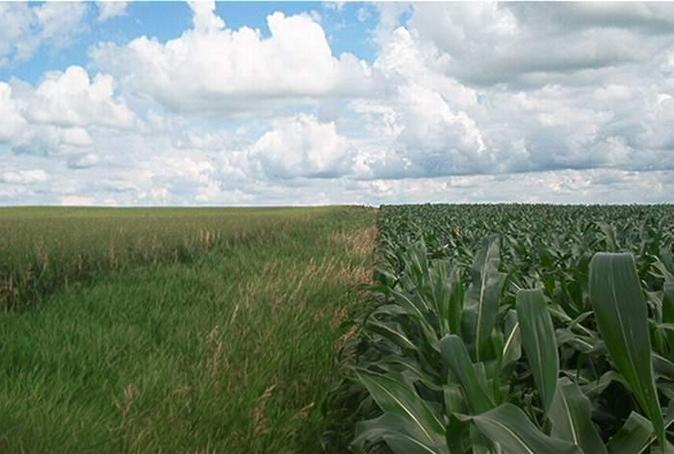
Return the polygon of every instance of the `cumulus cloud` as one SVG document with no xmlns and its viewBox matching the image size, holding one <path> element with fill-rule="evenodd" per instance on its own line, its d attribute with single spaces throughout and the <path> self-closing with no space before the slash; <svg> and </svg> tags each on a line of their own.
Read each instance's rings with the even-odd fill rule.
<svg viewBox="0 0 674 454">
<path fill-rule="evenodd" d="M 86 154 L 95 143 L 92 135 L 96 137 L 96 145 L 100 147 L 109 140 L 109 129 L 128 129 L 139 124 L 136 116 L 114 92 L 114 81 L 110 75 L 97 74 L 92 79 L 85 70 L 78 66 L 72 66 L 62 72 L 56 71 L 45 74 L 44 78 L 36 87 L 21 81 L 14 80 L 11 84 L 0 82 L 0 143 L 6 143 L 15 153 L 46 156 L 53 155 L 69 156 Z M 91 165 L 91 159 L 83 162 L 78 157 L 74 162 Z"/>
<path fill-rule="evenodd" d="M 293 15 L 277 12 L 267 16 L 268 31 L 228 27 L 228 18 L 216 15 L 213 2 L 190 3 L 193 23 L 177 38 L 165 41 L 149 36 L 133 37 L 126 43 L 98 43 L 89 50 L 90 63 L 43 74 L 36 84 L 15 79 L 0 83 L 0 150 L 6 167 L 0 175 L 0 202 L 47 200 L 54 203 L 137 204 L 250 204 L 391 203 L 429 201 L 650 202 L 671 201 L 674 179 L 674 7 L 666 4 L 463 4 L 369 4 L 365 13 L 337 15 L 327 10 L 320 22 L 310 12 Z M 0 31 L 0 66 L 29 57 L 55 27 L 47 10 L 38 15 L 36 5 L 1 6 L 16 18 Z M 366 63 L 348 53 L 337 56 L 326 34 L 336 17 L 360 27 L 379 19 L 371 35 L 377 50 L 374 58 Z M 106 20 L 126 10 L 100 3 L 92 20 Z M 522 184 L 539 189 L 536 194 L 521 192 Z M 47 180 L 32 171 L 49 168 Z"/>
<path fill-rule="evenodd" d="M 360 117 L 370 136 L 366 150 L 367 178 L 397 178 L 471 174 L 501 174 L 558 169 L 612 168 L 630 170 L 674 169 L 672 122 L 668 106 L 673 87 L 671 59 L 663 43 L 674 44 L 674 35 L 662 32 L 652 35 L 644 33 L 643 25 L 670 20 L 674 8 L 610 7 L 605 12 L 615 20 L 612 26 L 592 7 L 495 4 L 418 4 L 405 27 L 389 19 L 389 29 L 379 29 L 380 50 L 372 69 L 386 82 L 386 97 L 353 101 L 349 108 Z M 399 14 L 401 9 L 382 5 L 384 17 Z M 619 50 L 630 58 L 604 57 Z M 592 62 L 582 64 L 584 52 Z"/>
<path fill-rule="evenodd" d="M 409 26 L 417 31 L 421 39 L 436 47 L 445 54 L 442 65 L 445 72 L 467 83 L 482 85 L 504 83 L 517 86 L 546 84 L 571 80 L 585 72 L 596 71 L 646 61 L 668 41 L 667 34 L 672 35 L 673 14 L 671 5 L 627 4 L 551 3 L 544 6 L 519 3 L 475 3 L 417 5 Z M 650 30 L 659 32 L 645 40 L 643 33 Z"/>
<path fill-rule="evenodd" d="M 126 14 L 128 3 L 124 1 L 111 1 L 101 1 L 97 2 L 98 14 L 97 21 L 104 22 L 115 17 L 122 16 Z"/>
<path fill-rule="evenodd" d="M 470 112 L 475 111 L 479 100 L 475 91 L 436 71 L 429 64 L 434 55 L 427 55 L 410 31 L 403 27 L 398 27 L 387 38 L 373 67 L 391 87 L 387 97 L 353 101 L 350 108 L 361 117 L 371 137 L 377 138 L 374 149 L 368 154 L 366 161 L 369 172 L 364 173 L 371 178 L 383 178 L 424 177 L 455 174 L 478 173 L 483 169 L 496 166 L 495 155 L 499 150 L 487 149 L 483 133 Z"/>
<path fill-rule="evenodd" d="M 18 108 L 12 96 L 12 91 L 11 86 L 3 82 L 0 82 L 0 143 L 9 142 L 17 136 L 25 124 L 25 121 L 18 111 Z"/>
<path fill-rule="evenodd" d="M 115 99 L 114 94 L 115 83 L 111 75 L 97 74 L 92 80 L 84 68 L 77 66 L 71 66 L 63 72 L 55 72 L 47 73 L 44 79 L 32 94 L 27 111 L 28 116 L 33 122 L 70 127 L 75 126 L 96 125 L 114 127 L 129 127 L 133 122 L 134 116 L 124 103 Z"/>
<path fill-rule="evenodd" d="M 8 3 L 2 2 L 0 5 L 0 67 L 7 66 L 12 60 L 25 60 L 31 56 L 35 46 L 34 42 L 35 40 L 30 34 L 35 19 L 31 9 L 26 3 Z"/>
<path fill-rule="evenodd" d="M 87 3 L 71 2 L 46 2 L 37 6 L 33 6 L 26 3 L 0 3 L 0 67 L 7 66 L 15 62 L 22 62 L 31 58 L 40 46 L 44 45 L 53 48 L 59 49 L 71 45 L 75 37 L 85 29 L 85 20 L 88 8 Z"/>
<path fill-rule="evenodd" d="M 65 47 L 70 45 L 77 34 L 81 33 L 84 27 L 84 20 L 86 16 L 88 8 L 87 3 L 71 2 L 67 3 L 51 2 L 46 2 L 38 7 L 32 8 L 37 19 L 39 31 L 39 35 L 42 41 L 47 42 L 50 46 L 61 47 Z"/>
<path fill-rule="evenodd" d="M 335 122 L 321 123 L 313 116 L 303 114 L 294 117 L 279 119 L 274 122 L 272 130 L 267 132 L 252 145 L 250 152 L 251 159 L 258 163 L 265 175 L 273 179 L 290 179 L 299 177 L 314 178 L 335 178 L 351 172 L 356 151 L 353 145 L 336 131 Z"/>
<path fill-rule="evenodd" d="M 368 86 L 368 66 L 349 53 L 334 57 L 322 27 L 307 14 L 287 16 L 280 12 L 269 15 L 266 21 L 272 36 L 263 37 L 260 31 L 245 26 L 235 31 L 226 27 L 224 21 L 215 14 L 213 2 L 192 2 L 194 28 L 187 31 L 180 37 L 163 43 L 154 38 L 143 37 L 135 39 L 125 46 L 118 46 L 110 43 L 99 45 L 91 52 L 94 63 L 105 71 L 117 75 L 135 91 L 149 95 L 161 103 L 176 111 L 210 110 L 223 112 L 244 110 L 255 107 L 255 103 L 285 98 L 335 96 L 340 94 L 364 92 Z"/>
</svg>

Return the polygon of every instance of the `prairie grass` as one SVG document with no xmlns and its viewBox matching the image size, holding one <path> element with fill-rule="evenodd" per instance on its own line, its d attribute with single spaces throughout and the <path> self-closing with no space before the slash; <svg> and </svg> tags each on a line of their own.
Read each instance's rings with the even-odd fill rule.
<svg viewBox="0 0 674 454">
<path fill-rule="evenodd" d="M 12 253 L 3 257 L 17 276 L 31 269 L 35 253 L 30 238 L 42 238 L 53 260 L 46 261 L 51 284 L 28 293 L 40 297 L 40 305 L 23 298 L 22 310 L 6 309 L 0 316 L 0 452 L 320 452 L 322 435 L 330 423 L 321 408 L 324 395 L 338 381 L 339 367 L 334 360 L 339 338 L 345 334 L 339 323 L 358 302 L 359 286 L 372 268 L 374 211 L 358 208 L 323 208 L 294 210 L 176 210 L 102 211 L 16 210 L 13 220 L 1 219 L 0 228 L 19 239 L 11 242 Z M 217 240 L 208 246 L 198 242 L 186 257 L 175 257 L 176 245 L 199 230 L 213 232 Z M 140 230 L 160 244 L 149 260 L 137 257 L 143 248 L 129 245 L 132 229 Z M 83 277 L 72 264 L 81 253 L 94 263 Z M 111 243 L 122 255 L 116 262 L 107 248 Z M 30 251 L 31 260 L 22 261 L 21 249 Z M 51 238 L 58 225 L 59 242 Z"/>
<path fill-rule="evenodd" d="M 269 235 L 270 230 L 283 229 L 298 221 L 329 212 L 329 207 L 307 209 L 269 208 L 73 208 L 47 207 L 22 207 L 18 208 L 0 208 L 0 305 L 19 307 L 39 303 L 44 296 L 63 286 L 85 282 L 101 271 L 122 270 L 139 265 L 153 265 L 164 263 L 188 262 L 205 252 L 232 244 L 258 240 Z"/>
</svg>

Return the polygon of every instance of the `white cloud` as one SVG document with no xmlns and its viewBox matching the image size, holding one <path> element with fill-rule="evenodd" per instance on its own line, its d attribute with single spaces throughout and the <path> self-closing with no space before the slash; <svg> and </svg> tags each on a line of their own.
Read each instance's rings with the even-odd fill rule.
<svg viewBox="0 0 674 454">
<path fill-rule="evenodd" d="M 25 3 L 10 3 L 0 2 L 0 68 L 7 65 L 14 60 L 24 61 L 31 55 L 35 46 L 35 38 L 31 36 L 31 28 L 34 21 L 33 10 Z"/>
<path fill-rule="evenodd" d="M 88 7 L 86 3 L 72 2 L 46 2 L 40 5 L 34 6 L 24 3 L 0 3 L 0 68 L 7 66 L 15 62 L 23 62 L 29 60 L 41 45 L 59 49 L 71 45 L 75 37 L 85 29 L 85 23 Z"/>
<path fill-rule="evenodd" d="M 93 153 L 86 153 L 86 154 L 75 157 L 68 161 L 68 167 L 75 169 L 82 169 L 89 168 L 94 166 L 100 162 L 100 157 Z"/>
<path fill-rule="evenodd" d="M 49 177 L 47 173 L 39 168 L 35 170 L 22 170 L 11 172 L 3 172 L 0 176 L 0 182 L 23 185 L 28 185 L 47 181 Z"/>
<path fill-rule="evenodd" d="M 83 28 L 83 23 L 87 13 L 88 7 L 86 3 L 76 2 L 44 2 L 46 3 L 32 9 L 36 17 L 39 30 L 39 35 L 42 41 L 46 42 L 51 46 L 59 48 L 65 47 L 70 45 L 75 36 L 81 32 Z"/>
<path fill-rule="evenodd" d="M 267 16 L 268 31 L 228 28 L 228 19 L 216 16 L 213 2 L 192 3 L 192 26 L 178 37 L 164 42 L 152 37 L 137 37 L 124 44 L 100 43 L 91 48 L 89 63 L 43 74 L 36 85 L 13 78 L 0 84 L 0 153 L 2 160 L 0 203 L 151 204 L 254 204 L 389 203 L 434 201 L 647 202 L 671 201 L 674 186 L 674 25 L 671 5 L 631 4 L 471 4 L 367 5 L 371 18 L 360 12 L 338 15 L 325 9 L 321 23 L 311 12 L 289 16 L 279 12 Z M 30 57 L 49 35 L 55 39 L 51 47 L 68 45 L 54 34 L 59 27 L 81 30 L 88 26 L 73 8 L 71 25 L 39 6 L 0 4 L 0 11 L 11 11 L 12 22 L 0 15 L 0 67 Z M 325 31 L 341 25 L 361 27 L 377 17 L 380 22 L 371 35 L 377 47 L 374 61 L 365 64 L 350 54 L 335 56 Z M 100 4 L 90 20 L 107 20 L 124 9 Z M 537 187 L 536 193 L 521 191 L 521 186 Z M 48 179 L 33 171 L 48 168 Z"/>
<path fill-rule="evenodd" d="M 608 26 L 590 11 L 576 11 L 578 25 L 565 24 L 560 17 L 543 18 L 548 10 L 537 6 L 499 5 L 477 4 L 417 4 L 407 27 L 400 26 L 390 18 L 400 14 L 401 9 L 381 6 L 390 28 L 378 30 L 379 53 L 372 69 L 380 79 L 386 81 L 385 97 L 354 101 L 349 105 L 367 131 L 367 146 L 361 146 L 369 171 L 359 174 L 368 178 L 420 178 L 437 175 L 489 174 L 556 169 L 586 169 L 598 167 L 632 170 L 674 169 L 674 125 L 667 109 L 660 106 L 674 90 L 663 42 L 674 42 L 674 35 L 641 35 L 642 21 L 670 20 L 668 15 L 645 14 L 636 18 L 628 15 L 644 13 L 640 8 L 610 9 L 609 13 L 621 17 L 626 26 Z M 620 50 L 635 57 L 601 66 L 602 55 L 615 50 L 614 40 L 620 41 Z M 584 66 L 565 66 L 563 59 L 572 60 L 585 51 L 598 70 L 589 75 Z M 541 26 L 547 21 L 555 24 L 556 35 Z M 545 65 L 558 60 L 546 69 L 538 66 L 541 58 L 547 59 Z M 526 13 L 536 16 L 531 24 L 523 19 Z M 583 42 L 602 36 L 589 47 Z M 561 49 L 558 40 L 569 40 Z M 513 59 L 519 63 L 508 69 Z"/>
<path fill-rule="evenodd" d="M 12 96 L 12 91 L 11 86 L 3 82 L 0 82 L 0 143 L 8 142 L 15 138 L 25 125 L 25 121 L 18 111 L 18 108 Z"/>
<path fill-rule="evenodd" d="M 314 116 L 304 115 L 300 115 L 293 117 L 276 120 L 271 131 L 267 132 L 252 145 L 250 153 L 251 159 L 258 163 L 266 176 L 273 179 L 290 179 L 299 177 L 318 178 L 335 178 L 350 172 L 354 163 L 355 150 L 353 145 L 346 139 L 337 133 L 335 122 L 321 123 Z"/>
<path fill-rule="evenodd" d="M 104 147 L 104 143 L 109 141 L 109 128 L 130 130 L 141 125 L 136 116 L 114 93 L 114 82 L 110 75 L 97 74 L 92 80 L 82 67 L 73 66 L 62 72 L 55 71 L 45 74 L 43 81 L 35 87 L 22 81 L 13 80 L 11 85 L 0 81 L 0 144 L 5 143 L 15 152 L 21 154 L 48 156 L 66 156 L 74 163 L 80 162 L 74 166 L 92 165 L 91 159 L 81 162 L 82 154 L 91 153 L 93 147 Z M 80 158 L 73 158 L 74 154 Z"/>
<path fill-rule="evenodd" d="M 97 21 L 104 22 L 115 17 L 126 15 L 126 11 L 128 3 L 124 1 L 112 1 L 109 0 L 105 1 L 101 1 L 97 2 L 98 14 Z"/>
<path fill-rule="evenodd" d="M 225 28 L 225 24 L 223 20 L 215 14 L 215 0 L 194 0 L 189 2 L 191 8 L 193 12 L 193 24 L 195 33 L 205 34 L 214 33 Z"/>
<path fill-rule="evenodd" d="M 671 5 L 627 4 L 556 3 L 542 4 L 474 3 L 429 4 L 417 5 L 410 25 L 428 45 L 436 47 L 446 55 L 443 64 L 445 72 L 465 82 L 482 85 L 505 83 L 519 86 L 536 85 L 572 80 L 582 74 L 607 68 L 612 71 L 616 67 L 647 61 L 667 43 L 671 43 L 674 21 L 674 9 Z M 644 36 L 646 31 L 656 31 L 652 36 Z"/>
<path fill-rule="evenodd" d="M 45 78 L 35 90 L 29 104 L 27 115 L 33 122 L 67 127 L 74 126 L 96 125 L 114 127 L 130 127 L 134 120 L 134 115 L 123 102 L 115 99 L 114 94 L 115 84 L 113 79 L 110 75 L 97 74 L 92 80 L 84 69 L 78 66 L 71 66 L 64 72 L 55 72 L 47 73 Z"/>
<path fill-rule="evenodd" d="M 368 87 L 368 69 L 365 64 L 349 53 L 334 58 L 322 27 L 306 14 L 287 16 L 279 12 L 269 15 L 266 20 L 272 36 L 264 38 L 258 30 L 246 27 L 236 30 L 226 28 L 223 20 L 214 14 L 212 2 L 196 2 L 191 4 L 194 11 L 194 28 L 183 33 L 181 37 L 162 43 L 153 38 L 142 37 L 133 40 L 126 46 L 119 46 L 109 43 L 100 45 L 91 52 L 93 60 L 99 68 L 116 75 L 136 92 L 151 96 L 162 104 L 179 111 L 212 111 L 227 112 L 247 110 L 263 104 L 286 98 L 334 96 L 346 93 L 364 93 Z"/>
</svg>

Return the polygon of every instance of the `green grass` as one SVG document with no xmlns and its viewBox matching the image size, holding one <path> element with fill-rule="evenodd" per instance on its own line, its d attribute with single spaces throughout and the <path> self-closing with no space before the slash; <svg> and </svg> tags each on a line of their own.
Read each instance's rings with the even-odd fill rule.
<svg viewBox="0 0 674 454">
<path fill-rule="evenodd" d="M 142 264 L 151 265 L 162 263 L 188 262 L 208 251 L 268 235 L 269 231 L 288 226 L 298 221 L 330 212 L 330 207 L 303 209 L 277 208 L 88 208 L 25 207 L 21 208 L 0 208 L 0 306 L 22 307 L 38 304 L 43 297 L 72 282 L 85 282 L 101 271 L 122 270 Z"/>
<path fill-rule="evenodd" d="M 24 298 L 21 310 L 7 309 L 0 314 L 0 452 L 318 452 L 322 435 L 330 423 L 320 410 L 322 399 L 339 378 L 339 367 L 333 359 L 342 334 L 339 326 L 358 302 L 358 285 L 369 279 L 372 263 L 374 211 L 359 208 L 190 210 L 64 210 L 35 208 L 2 210 L 0 229 L 18 238 L 10 240 L 12 253 L 1 258 L 6 269 L 19 276 L 34 266 L 33 256 L 16 252 L 31 250 L 31 238 L 46 242 L 59 260 L 49 259 L 49 285 L 40 286 L 36 277 L 21 280 L 41 301 L 37 305 Z M 198 234 L 201 228 L 218 234 L 216 242 L 199 244 L 182 256 L 175 252 L 186 236 Z M 128 242 L 142 235 L 158 235 L 156 252 L 144 258 Z M 90 256 L 86 272 L 71 266 L 60 268 L 59 263 L 74 263 L 78 254 Z M 101 245 L 112 243 L 127 252 L 116 263 L 109 260 L 109 250 Z"/>
</svg>

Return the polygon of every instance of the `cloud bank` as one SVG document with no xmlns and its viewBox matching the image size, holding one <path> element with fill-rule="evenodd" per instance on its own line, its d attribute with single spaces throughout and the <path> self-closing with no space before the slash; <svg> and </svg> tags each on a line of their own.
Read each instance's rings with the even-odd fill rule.
<svg viewBox="0 0 674 454">
<path fill-rule="evenodd" d="M 506 201 L 573 202 L 671 202 L 674 186 L 674 7 L 668 4 L 524 3 L 380 4 L 337 9 L 326 6 L 326 12 L 360 24 L 375 16 L 377 23 L 369 32 L 377 53 L 367 61 L 348 51 L 337 55 L 324 18 L 314 10 L 294 15 L 280 10 L 267 15 L 265 31 L 248 26 L 232 28 L 210 2 L 190 3 L 192 24 L 177 37 L 163 40 L 153 36 L 136 36 L 124 41 L 97 41 L 87 50 L 88 62 L 46 72 L 33 84 L 16 77 L 0 80 L 0 203 L 191 204 L 288 204 Z M 84 4 L 0 5 L 0 67 L 29 61 L 41 47 L 64 49 L 88 31 L 88 21 L 103 22 L 133 15 L 133 7 L 122 3 Z"/>
</svg>

